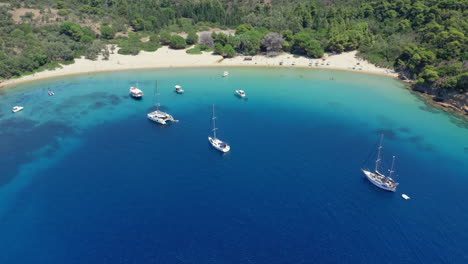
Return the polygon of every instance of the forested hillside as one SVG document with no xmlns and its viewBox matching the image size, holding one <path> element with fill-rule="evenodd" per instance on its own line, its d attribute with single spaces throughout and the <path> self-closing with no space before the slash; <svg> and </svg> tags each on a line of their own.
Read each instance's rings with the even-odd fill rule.
<svg viewBox="0 0 468 264">
<path fill-rule="evenodd" d="M 379 65 L 396 69 L 406 79 L 415 80 L 414 88 L 436 95 L 439 100 L 458 98 L 453 102 L 461 108 L 467 103 L 468 77 L 467 65 L 468 0 L 394 0 L 390 1 L 376 0 L 365 1 L 349 0 L 144 0 L 137 1 L 123 0 L 65 0 L 61 1 L 31 0 L 27 1 L 7 1 L 0 4 L 0 78 L 8 78 L 69 61 L 84 55 L 94 60 L 98 53 L 109 54 L 108 50 L 102 48 L 102 43 L 114 43 L 122 48 L 120 52 L 126 54 L 135 54 L 142 50 L 155 50 L 161 45 L 169 44 L 175 48 L 182 48 L 189 44 L 201 42 L 200 50 L 212 48 L 216 52 L 229 57 L 237 53 L 254 54 L 264 51 L 272 52 L 283 51 L 319 58 L 325 52 L 338 53 L 357 49 L 363 57 Z M 209 27 L 237 29 L 234 37 L 221 34 L 203 38 L 194 37 L 194 32 Z M 192 37 L 185 40 L 170 36 L 169 32 L 183 32 L 190 32 Z M 141 38 L 149 36 L 150 41 L 142 43 Z"/>
</svg>

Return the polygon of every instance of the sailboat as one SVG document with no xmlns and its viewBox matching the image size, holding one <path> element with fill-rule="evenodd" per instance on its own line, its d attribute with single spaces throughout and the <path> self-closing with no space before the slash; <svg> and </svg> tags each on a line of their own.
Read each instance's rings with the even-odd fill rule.
<svg viewBox="0 0 468 264">
<path fill-rule="evenodd" d="M 222 141 L 216 137 L 216 131 L 217 129 L 215 123 L 216 118 L 215 115 L 215 107 L 213 103 L 213 114 L 212 118 L 213 122 L 213 137 L 210 137 L 209 135 L 208 139 L 211 145 L 218 150 L 225 153 L 229 151 L 230 151 L 230 147 L 227 143 Z"/>
<path fill-rule="evenodd" d="M 368 169 L 361 168 L 362 172 L 365 174 L 367 179 L 376 186 L 382 189 L 389 191 L 395 192 L 397 187 L 399 183 L 395 182 L 395 181 L 392 177 L 394 173 L 395 156 L 393 155 L 391 168 L 389 172 L 388 176 L 387 176 L 379 171 L 380 167 L 381 159 L 381 154 L 383 139 L 383 133 L 381 136 L 380 143 L 378 149 L 377 158 L 375 162 L 375 168 L 374 173 Z"/>
<path fill-rule="evenodd" d="M 172 115 L 169 114 L 165 112 L 159 110 L 160 105 L 159 100 L 159 94 L 157 88 L 157 81 L 156 83 L 155 94 L 157 102 L 156 105 L 156 111 L 151 112 L 147 114 L 148 119 L 163 125 L 167 124 L 168 121 L 173 122 L 178 122 L 178 120 L 175 120 Z"/>
</svg>

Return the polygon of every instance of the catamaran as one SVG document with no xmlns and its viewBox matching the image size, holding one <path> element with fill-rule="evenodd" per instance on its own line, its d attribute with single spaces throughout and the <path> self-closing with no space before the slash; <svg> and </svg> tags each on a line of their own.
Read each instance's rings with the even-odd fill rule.
<svg viewBox="0 0 468 264">
<path fill-rule="evenodd" d="M 141 99 L 144 94 L 143 93 L 139 88 L 135 87 L 131 87 L 129 91 L 130 95 L 134 98 L 139 99 Z M 138 86 L 138 82 L 137 85 L 135 86 Z"/>
<path fill-rule="evenodd" d="M 156 111 L 151 112 L 147 114 L 148 119 L 163 125 L 167 124 L 168 121 L 173 122 L 178 122 L 178 120 L 175 120 L 172 115 L 169 114 L 165 112 L 159 110 L 160 105 L 159 100 L 159 96 L 157 88 L 157 81 L 156 83 L 156 90 L 155 94 L 157 102 L 156 105 L 157 108 Z"/>
<path fill-rule="evenodd" d="M 217 129 L 215 123 L 216 118 L 215 115 L 215 107 L 213 103 L 213 114 L 212 118 L 213 122 L 213 137 L 210 137 L 209 135 L 208 139 L 211 145 L 218 150 L 225 153 L 229 151 L 230 151 L 230 147 L 227 143 L 222 141 L 216 137 L 216 131 Z"/>
<path fill-rule="evenodd" d="M 395 181 L 392 177 L 394 173 L 395 156 L 393 156 L 391 168 L 389 171 L 389 176 L 385 175 L 379 171 L 381 160 L 381 154 L 383 139 L 383 133 L 381 136 L 380 143 L 378 149 L 377 158 L 375 162 L 375 169 L 373 173 L 368 169 L 361 168 L 362 172 L 365 174 L 367 179 L 376 186 L 382 189 L 389 191 L 395 192 L 397 187 L 399 183 L 395 182 Z"/>
</svg>

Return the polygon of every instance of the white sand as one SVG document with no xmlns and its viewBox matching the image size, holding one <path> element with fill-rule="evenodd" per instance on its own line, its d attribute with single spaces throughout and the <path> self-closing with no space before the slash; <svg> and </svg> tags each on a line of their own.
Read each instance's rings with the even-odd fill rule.
<svg viewBox="0 0 468 264">
<path fill-rule="evenodd" d="M 61 76 L 91 73 L 97 72 L 140 69 L 163 68 L 202 67 L 279 67 L 316 68 L 336 70 L 345 70 L 397 77 L 397 75 L 394 71 L 387 69 L 378 67 L 365 61 L 356 58 L 356 51 L 329 56 L 324 59 L 310 59 L 303 57 L 294 58 L 292 54 L 281 54 L 275 57 L 268 57 L 260 55 L 253 56 L 251 61 L 246 61 L 244 56 L 239 56 L 228 59 L 224 59 L 220 56 L 205 52 L 200 55 L 195 55 L 187 54 L 185 50 L 172 50 L 165 46 L 159 49 L 155 52 L 140 52 L 137 56 L 115 54 L 111 54 L 109 60 L 102 60 L 102 56 L 95 61 L 87 60 L 83 58 L 76 59 L 74 64 L 64 65 L 62 68 L 51 71 L 45 71 L 15 79 L 11 79 L 0 83 L 0 87 L 12 85 L 20 83 Z M 279 64 L 283 61 L 283 65 Z"/>
</svg>

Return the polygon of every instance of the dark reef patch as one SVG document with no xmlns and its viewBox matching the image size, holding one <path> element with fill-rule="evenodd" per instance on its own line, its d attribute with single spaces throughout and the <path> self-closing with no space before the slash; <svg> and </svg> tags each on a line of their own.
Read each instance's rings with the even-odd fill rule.
<svg viewBox="0 0 468 264">
<path fill-rule="evenodd" d="M 461 128 L 465 128 L 468 129 L 468 122 L 464 120 L 463 120 L 460 118 L 451 117 L 450 120 L 450 122 Z"/>
<path fill-rule="evenodd" d="M 419 143 L 423 141 L 425 139 L 421 136 L 411 136 L 413 137 L 409 137 L 408 140 L 413 143 Z"/>
<path fill-rule="evenodd" d="M 419 109 L 421 109 L 421 110 L 433 113 L 441 113 L 442 111 L 432 106 L 427 106 L 428 105 L 424 106 L 420 106 Z"/>
<path fill-rule="evenodd" d="M 411 130 L 409 128 L 405 127 L 400 127 L 399 130 L 401 132 L 407 133 L 411 133 Z"/>
<path fill-rule="evenodd" d="M 88 109 L 92 110 L 96 110 L 104 107 L 107 104 L 104 102 L 99 101 L 97 102 L 96 102 L 88 107 Z"/>
<path fill-rule="evenodd" d="M 109 95 L 107 98 L 107 100 L 111 103 L 109 104 L 116 105 L 117 105 L 121 103 L 122 102 L 121 98 L 117 97 L 119 96 L 113 95 Z"/>
<path fill-rule="evenodd" d="M 388 127 L 393 127 L 394 125 L 394 121 L 391 119 L 385 116 L 382 116 L 381 115 L 377 116 L 377 118 L 378 122 L 382 124 L 383 126 Z"/>
<path fill-rule="evenodd" d="M 394 130 L 390 129 L 378 129 L 374 132 L 379 135 L 384 134 L 384 137 L 387 139 L 393 140 L 397 140 L 398 138 L 397 134 Z"/>
<path fill-rule="evenodd" d="M 0 175 L 0 186 L 10 182 L 18 173 L 21 166 L 32 161 L 34 157 L 33 153 L 48 145 L 51 149 L 46 152 L 49 154 L 53 153 L 59 146 L 57 139 L 59 137 L 67 136 L 75 132 L 71 127 L 67 126 L 62 123 L 54 121 L 47 122 L 43 124 L 38 124 L 38 122 L 27 119 L 23 119 L 11 118 L 0 123 L 0 158 L 0 168 L 2 168 L 2 172 Z"/>
</svg>

